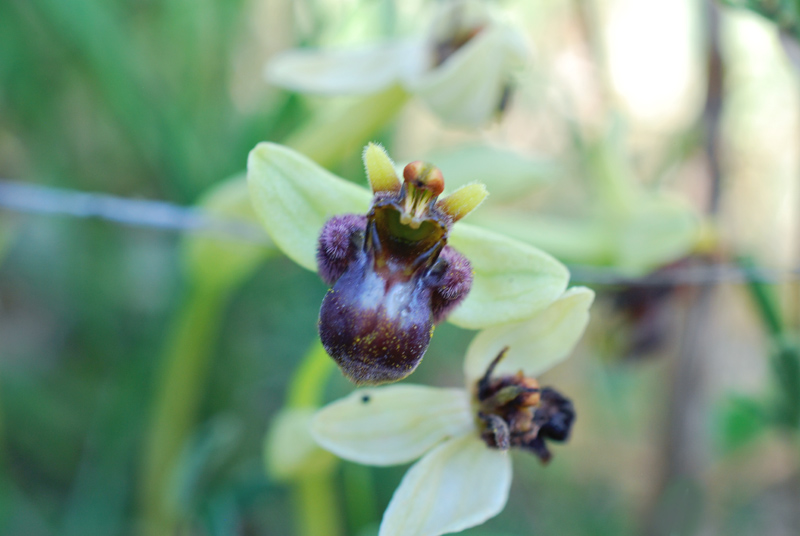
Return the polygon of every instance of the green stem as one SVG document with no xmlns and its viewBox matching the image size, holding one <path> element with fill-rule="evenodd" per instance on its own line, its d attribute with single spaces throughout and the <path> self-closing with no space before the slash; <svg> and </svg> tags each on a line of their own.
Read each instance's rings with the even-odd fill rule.
<svg viewBox="0 0 800 536">
<path fill-rule="evenodd" d="M 172 511 L 168 494 L 172 473 L 182 448 L 194 425 L 202 391 L 206 384 L 210 363 L 221 322 L 222 312 L 228 296 L 226 292 L 210 291 L 200 285 L 190 289 L 187 298 L 181 307 L 170 330 L 165 352 L 160 384 L 157 389 L 148 441 L 145 447 L 145 458 L 142 470 L 141 505 L 147 529 L 154 534 L 174 534 L 178 521 L 176 512 Z"/>
<path fill-rule="evenodd" d="M 290 383 L 287 395 L 287 408 L 319 407 L 323 399 L 324 389 L 331 372 L 335 369 L 334 362 L 327 354 L 318 339 L 309 350 L 296 370 Z"/>
<path fill-rule="evenodd" d="M 293 486 L 293 499 L 295 506 L 295 525 L 299 536 L 339 536 L 342 532 L 342 522 L 336 498 L 336 490 L 330 471 L 322 474 L 307 475 L 299 479 Z"/>
<path fill-rule="evenodd" d="M 293 503 L 298 534 L 308 536 L 336 536 L 341 533 L 342 523 L 336 498 L 337 496 L 333 470 L 327 470 L 322 472 L 303 476 L 293 481 Z M 319 341 L 315 341 L 294 373 L 287 395 L 287 407 L 294 408 L 319 407 L 322 402 L 326 383 L 335 368 L 334 362 L 327 354 Z"/>
<path fill-rule="evenodd" d="M 376 493 L 372 470 L 370 467 L 352 463 L 346 463 L 343 468 L 343 481 L 345 504 L 347 514 L 349 531 L 352 534 L 358 534 L 367 527 L 378 521 L 377 513 L 378 509 L 375 498 Z"/>
<path fill-rule="evenodd" d="M 284 140 L 284 144 L 305 155 L 324 167 L 331 167 L 355 151 L 360 151 L 364 142 L 376 132 L 385 127 L 397 114 L 409 98 L 409 94 L 399 86 L 394 86 L 383 91 L 340 106 L 334 106 L 315 116 L 301 128 Z"/>
</svg>

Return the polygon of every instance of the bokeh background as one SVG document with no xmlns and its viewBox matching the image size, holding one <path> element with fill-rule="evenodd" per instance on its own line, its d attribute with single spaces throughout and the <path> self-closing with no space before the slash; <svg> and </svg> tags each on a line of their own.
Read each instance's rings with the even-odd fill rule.
<svg viewBox="0 0 800 536">
<path fill-rule="evenodd" d="M 515 76 L 514 92 L 501 118 L 482 129 L 450 128 L 414 98 L 391 123 L 357 143 L 330 169 L 363 185 L 359 145 L 380 140 L 399 163 L 477 143 L 513 150 L 530 164 L 530 184 L 491 205 L 480 222 L 533 238 L 573 267 L 573 279 L 598 291 L 589 328 L 574 356 L 541 379 L 574 399 L 579 415 L 571 443 L 555 448 L 554 462 L 543 468 L 533 456 L 515 452 L 515 481 L 504 513 L 466 535 L 795 535 L 800 533 L 797 331 L 800 326 L 800 186 L 800 91 L 792 54 L 799 58 L 795 2 L 707 2 L 699 0 L 511 0 L 496 4 L 523 28 L 533 56 Z M 156 533 L 153 510 L 171 511 L 179 534 L 307 535 L 292 484 L 269 477 L 262 448 L 269 423 L 283 406 L 295 369 L 314 342 L 323 282 L 275 252 L 239 283 L 204 295 L 187 271 L 187 234 L 168 229 L 0 208 L 0 533 L 10 535 L 122 535 Z M 244 170 L 247 153 L 259 140 L 282 141 L 341 98 L 309 97 L 270 86 L 263 77 L 265 62 L 285 48 L 347 45 L 424 33 L 436 2 L 419 0 L 227 0 L 6 0 L 0 3 L 0 179 L 51 187 L 190 206 L 221 181 Z M 625 175 L 637 190 L 675 194 L 696 217 L 693 241 L 636 270 L 616 257 L 588 253 L 599 224 L 577 225 L 592 208 L 609 175 Z M 331 473 L 340 520 L 326 535 L 371 535 L 405 468 L 368 468 L 342 462 Z M 413 382 L 460 386 L 461 360 L 472 333 L 442 324 Z M 156 493 L 146 481 L 159 412 L 170 414 L 167 377 L 195 382 L 174 397 L 189 408 L 175 430 Z M 232 236 L 216 236 L 219 257 L 261 247 Z M 352 388 L 336 373 L 319 396 L 329 401 Z M 178 346 L 204 356 L 202 363 L 170 361 Z M 192 314 L 208 329 L 178 332 Z M 547 217 L 525 223 L 519 214 Z"/>
</svg>

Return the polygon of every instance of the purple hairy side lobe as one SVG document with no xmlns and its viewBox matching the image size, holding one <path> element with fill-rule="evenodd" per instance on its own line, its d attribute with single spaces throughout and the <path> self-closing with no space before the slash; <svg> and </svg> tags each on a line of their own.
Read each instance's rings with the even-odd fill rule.
<svg viewBox="0 0 800 536">
<path fill-rule="evenodd" d="M 364 236 L 367 221 L 364 215 L 347 214 L 332 217 L 324 226 L 318 241 L 317 253 L 316 257 L 320 275 L 324 282 L 331 286 L 344 274 L 351 260 L 357 256 L 359 250 L 363 248 Z"/>
</svg>

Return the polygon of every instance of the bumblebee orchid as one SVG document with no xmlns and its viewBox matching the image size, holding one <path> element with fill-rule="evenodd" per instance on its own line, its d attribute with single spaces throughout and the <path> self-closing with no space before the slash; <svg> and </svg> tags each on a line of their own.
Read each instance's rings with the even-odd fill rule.
<svg viewBox="0 0 800 536">
<path fill-rule="evenodd" d="M 548 254 L 507 237 L 457 222 L 480 203 L 487 193 L 482 185 L 470 184 L 440 199 L 445 184 L 439 170 L 420 161 L 406 165 L 401 182 L 387 153 L 373 144 L 363 154 L 372 192 L 337 177 L 287 147 L 262 142 L 249 154 L 248 175 L 255 211 L 277 247 L 303 267 L 317 271 L 331 287 L 322 304 L 318 329 L 324 346 L 348 377 L 357 383 L 375 384 L 398 380 L 410 374 L 422 358 L 433 333 L 434 325 L 446 318 L 459 326 L 475 329 L 522 320 L 549 306 L 563 291 L 569 278 L 567 269 Z"/>
</svg>

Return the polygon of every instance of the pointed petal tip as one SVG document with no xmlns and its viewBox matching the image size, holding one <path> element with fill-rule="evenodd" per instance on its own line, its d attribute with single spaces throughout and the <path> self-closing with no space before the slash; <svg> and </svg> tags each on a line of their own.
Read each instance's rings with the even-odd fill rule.
<svg viewBox="0 0 800 536">
<path fill-rule="evenodd" d="M 476 436 L 466 434 L 441 444 L 429 452 L 406 473 L 391 500 L 380 525 L 379 536 L 437 536 L 461 531 L 483 523 L 501 512 L 507 503 L 512 476 L 509 452 L 489 448 Z"/>
<path fill-rule="evenodd" d="M 489 364 L 503 348 L 508 348 L 503 359 L 495 369 L 495 374 L 512 374 L 522 370 L 526 375 L 534 377 L 550 369 L 568 357 L 582 336 L 589 321 L 589 310 L 595 295 L 593 291 L 585 287 L 571 287 L 545 309 L 523 321 L 496 326 L 481 331 L 469 345 L 464 363 L 464 370 L 468 385 L 484 374 Z"/>
<path fill-rule="evenodd" d="M 401 182 L 397 175 L 393 162 L 383 147 L 379 144 L 370 141 L 364 149 L 363 154 L 363 160 L 367 175 L 373 192 L 395 192 L 399 190 L 401 186 Z"/>
<path fill-rule="evenodd" d="M 437 204 L 439 208 L 453 218 L 453 222 L 461 219 L 477 208 L 488 197 L 489 193 L 485 185 L 481 183 L 474 183 L 463 186 L 440 200 Z"/>
<path fill-rule="evenodd" d="M 580 307 L 588 309 L 594 301 L 596 295 L 593 289 L 583 286 L 572 286 L 567 289 L 558 300 L 570 300 Z"/>
</svg>

